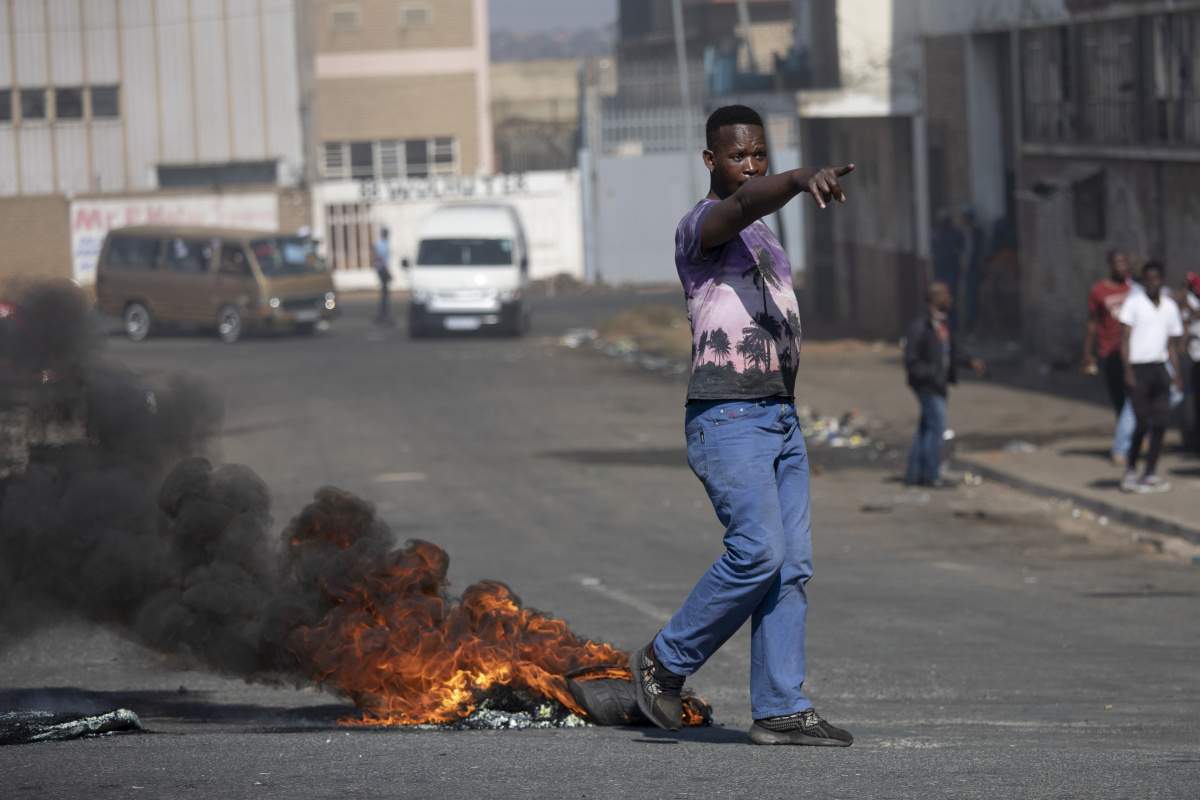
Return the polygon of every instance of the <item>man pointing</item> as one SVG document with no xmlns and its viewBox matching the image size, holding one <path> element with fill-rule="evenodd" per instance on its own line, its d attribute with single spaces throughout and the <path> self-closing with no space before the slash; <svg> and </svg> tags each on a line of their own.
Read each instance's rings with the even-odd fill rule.
<svg viewBox="0 0 1200 800">
<path fill-rule="evenodd" d="M 804 692 L 806 585 L 813 573 L 809 504 L 809 460 L 793 401 L 801 332 L 789 261 L 776 236 L 761 219 L 807 191 L 822 209 L 834 200 L 846 201 L 839 180 L 855 167 L 799 169 L 768 176 L 768 155 L 762 119 L 746 106 L 729 106 L 716 110 L 707 121 L 704 162 L 710 174 L 710 192 L 681 221 L 676 232 L 676 265 L 687 299 L 694 353 L 685 418 L 688 462 L 706 490 L 725 529 L 725 552 L 705 573 L 675 615 L 647 646 L 631 655 L 631 663 L 640 709 L 658 726 L 672 730 L 681 727 L 681 689 L 686 677 L 694 673 L 749 619 L 752 624 L 751 667 L 752 741 L 758 744 L 851 745 L 853 736 L 821 718 Z"/>
</svg>

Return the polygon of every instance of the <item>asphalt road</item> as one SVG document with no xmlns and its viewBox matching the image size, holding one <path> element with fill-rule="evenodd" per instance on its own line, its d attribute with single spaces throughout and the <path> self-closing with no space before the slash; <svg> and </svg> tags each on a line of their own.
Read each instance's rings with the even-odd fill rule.
<svg viewBox="0 0 1200 800">
<path fill-rule="evenodd" d="M 347 707 L 313 689 L 261 687 L 194 671 L 104 631 L 66 624 L 0 650 L 0 707 L 132 707 L 153 733 L 0 749 L 0 795 L 7 797 L 354 797 L 546 797 L 1197 798 L 1200 784 L 1200 570 L 1119 546 L 1086 541 L 998 487 L 930 497 L 896 487 L 885 473 L 814 452 L 815 477 L 816 577 L 810 585 L 810 690 L 823 714 L 856 733 L 850 749 L 758 748 L 746 744 L 748 637 L 740 632 L 691 683 L 714 704 L 718 726 L 674 734 L 636 728 L 476 733 L 341 730 L 333 722 Z M 455 587 L 486 577 L 507 581 L 528 604 L 563 615 L 579 632 L 633 649 L 647 641 L 719 551 L 721 530 L 682 453 L 682 383 L 556 344 L 557 332 L 594 323 L 629 299 L 608 296 L 541 301 L 533 336 L 520 340 L 467 337 L 410 342 L 401 331 L 371 327 L 367 305 L 353 305 L 330 333 L 314 338 L 270 337 L 228 346 L 195 334 L 109 344 L 110 356 L 144 372 L 182 370 L 203 374 L 226 398 L 226 425 L 218 456 L 254 467 L 272 487 L 276 525 L 283 526 L 321 485 L 334 484 L 370 498 L 399 536 L 429 539 L 448 549 Z M 888 513 L 863 513 L 863 504 L 882 499 Z"/>
</svg>

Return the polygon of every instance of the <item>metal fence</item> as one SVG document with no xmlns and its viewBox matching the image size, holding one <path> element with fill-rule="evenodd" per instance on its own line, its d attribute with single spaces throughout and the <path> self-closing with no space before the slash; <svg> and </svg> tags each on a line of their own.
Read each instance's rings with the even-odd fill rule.
<svg viewBox="0 0 1200 800">
<path fill-rule="evenodd" d="M 1154 14 L 1030 30 L 1022 33 L 1022 98 L 1024 137 L 1028 142 L 1127 145 L 1200 146 L 1200 27 L 1200 11 Z"/>
</svg>

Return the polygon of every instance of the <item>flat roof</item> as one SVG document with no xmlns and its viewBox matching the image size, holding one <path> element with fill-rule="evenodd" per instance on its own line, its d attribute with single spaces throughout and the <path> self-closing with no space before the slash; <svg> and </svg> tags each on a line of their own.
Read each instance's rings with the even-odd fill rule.
<svg viewBox="0 0 1200 800">
<path fill-rule="evenodd" d="M 109 234 L 116 233 L 143 236 L 163 236 L 167 235 L 187 238 L 191 237 L 206 238 L 231 238 L 242 239 L 280 237 L 297 237 L 297 233 L 293 231 L 285 231 L 241 228 L 194 226 L 154 225 L 141 225 L 110 229 Z"/>
</svg>

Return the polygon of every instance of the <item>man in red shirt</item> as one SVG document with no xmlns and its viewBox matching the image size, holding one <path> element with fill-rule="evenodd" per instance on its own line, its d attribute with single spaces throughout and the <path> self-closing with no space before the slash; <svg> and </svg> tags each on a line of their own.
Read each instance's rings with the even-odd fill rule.
<svg viewBox="0 0 1200 800">
<path fill-rule="evenodd" d="M 1119 418 L 1126 401 L 1124 370 L 1121 354 L 1122 326 L 1115 316 L 1131 289 L 1129 256 L 1123 251 L 1114 249 L 1108 252 L 1109 275 L 1092 286 L 1088 296 L 1088 319 L 1085 337 L 1083 370 L 1089 374 L 1102 374 L 1115 415 Z M 1114 442 L 1113 459 L 1124 463 L 1128 443 Z"/>
</svg>

